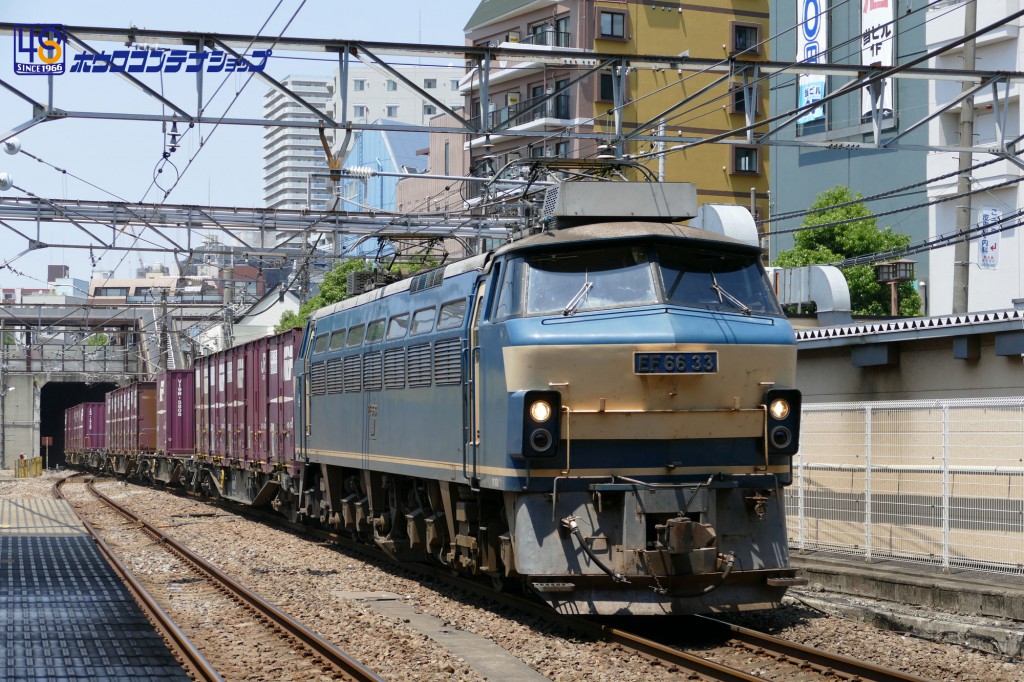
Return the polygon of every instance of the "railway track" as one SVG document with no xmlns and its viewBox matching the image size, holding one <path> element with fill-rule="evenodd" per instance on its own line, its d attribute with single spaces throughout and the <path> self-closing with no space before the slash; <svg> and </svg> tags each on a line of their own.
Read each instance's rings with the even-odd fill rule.
<svg viewBox="0 0 1024 682">
<path fill-rule="evenodd" d="M 109 515 L 95 514 L 91 524 L 77 504 L 65 495 L 62 486 L 67 478 L 55 484 L 55 494 L 67 500 L 140 603 L 164 635 L 172 649 L 197 680 L 231 680 L 234 675 L 217 671 L 231 670 L 242 676 L 261 661 L 275 666 L 265 672 L 271 677 L 303 675 L 308 679 L 334 679 L 382 682 L 379 677 L 289 616 L 261 598 L 146 521 L 95 489 L 90 479 L 85 487 L 110 510 Z M 112 545 L 119 545 L 122 554 L 131 548 L 133 565 L 159 566 L 158 571 L 147 576 L 133 575 Z M 220 649 L 226 638 L 237 641 L 242 638 L 242 648 Z M 128 539 L 125 534 L 146 534 L 145 542 Z M 113 512 L 128 520 L 127 524 L 118 524 Z M 104 529 L 102 538 L 97 525 Z"/>
<path fill-rule="evenodd" d="M 686 644 L 642 634 L 632 627 L 617 627 L 586 618 L 558 614 L 547 606 L 525 596 L 497 589 L 492 585 L 455 576 L 447 568 L 422 564 L 403 564 L 411 572 L 529 614 L 543 621 L 558 624 L 568 630 L 606 641 L 645 655 L 670 671 L 688 671 L 702 679 L 720 682 L 764 682 L 769 679 L 799 682 L 818 680 L 861 682 L 930 682 L 924 678 L 788 641 L 711 618 L 697 617 L 718 631 L 721 642 L 717 654 L 699 653 L 684 650 Z M 287 522 L 279 516 L 254 510 L 245 510 L 246 514 L 277 525 L 282 525 L 318 540 L 333 543 L 345 549 L 378 561 L 386 560 L 383 553 L 338 534 Z"/>
</svg>

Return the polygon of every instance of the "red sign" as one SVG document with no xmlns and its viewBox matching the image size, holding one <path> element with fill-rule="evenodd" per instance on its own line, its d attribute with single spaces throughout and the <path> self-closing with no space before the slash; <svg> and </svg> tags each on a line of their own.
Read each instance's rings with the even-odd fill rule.
<svg viewBox="0 0 1024 682">
<path fill-rule="evenodd" d="M 53 444 L 53 438 L 51 437 L 41 437 L 41 445 L 44 446 L 52 446 Z"/>
</svg>

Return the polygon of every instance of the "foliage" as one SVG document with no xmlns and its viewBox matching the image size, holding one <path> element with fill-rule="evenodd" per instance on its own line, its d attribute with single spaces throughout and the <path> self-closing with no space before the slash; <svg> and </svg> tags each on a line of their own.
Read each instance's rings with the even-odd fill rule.
<svg viewBox="0 0 1024 682">
<path fill-rule="evenodd" d="M 285 311 L 275 328 L 277 332 L 296 327 L 303 327 L 311 313 L 320 308 L 342 300 L 347 297 L 347 277 L 349 273 L 367 269 L 365 262 L 359 258 L 353 258 L 337 263 L 333 269 L 326 273 L 317 294 L 302 304 L 297 312 Z"/>
<path fill-rule="evenodd" d="M 858 192 L 855 196 L 849 188 L 838 185 L 819 194 L 811 209 L 829 209 L 806 216 L 801 226 L 815 228 L 801 231 L 795 234 L 794 248 L 780 253 L 774 265 L 782 267 L 800 267 L 813 264 L 833 263 L 847 258 L 906 247 L 911 240 L 908 235 L 892 231 L 890 226 L 880 230 Z M 888 315 L 890 311 L 890 286 L 876 281 L 874 266 L 859 265 L 843 269 L 843 273 L 849 285 L 852 311 L 856 315 Z M 915 316 L 920 314 L 921 301 L 911 281 L 898 284 L 899 312 L 900 316 Z M 837 206 L 848 202 L 857 202 L 844 206 Z"/>
<path fill-rule="evenodd" d="M 85 342 L 87 346 L 94 347 L 106 346 L 109 345 L 109 337 L 104 333 L 96 333 L 88 336 Z"/>
<path fill-rule="evenodd" d="M 347 275 L 352 272 L 372 269 L 365 261 L 359 258 L 351 258 L 336 264 L 334 268 L 325 275 L 317 294 L 301 305 L 299 312 L 285 311 L 275 328 L 277 332 L 296 327 L 304 327 L 310 314 L 320 308 L 342 300 L 349 296 L 347 288 Z M 391 264 L 389 271 L 401 277 L 406 277 L 423 269 L 437 266 L 436 260 L 425 260 L 418 263 Z"/>
</svg>

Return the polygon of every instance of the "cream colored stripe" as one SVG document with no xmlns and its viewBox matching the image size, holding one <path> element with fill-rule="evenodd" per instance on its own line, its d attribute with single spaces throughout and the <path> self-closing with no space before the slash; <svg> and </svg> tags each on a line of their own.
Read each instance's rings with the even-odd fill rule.
<svg viewBox="0 0 1024 682">
<path fill-rule="evenodd" d="M 766 470 L 753 465 L 749 466 L 723 466 L 704 465 L 689 467 L 675 467 L 671 471 L 666 467 L 655 467 L 639 468 L 631 467 L 592 469 L 572 468 L 572 476 L 599 476 L 627 475 L 631 477 L 642 475 L 685 475 L 718 473 L 729 474 L 788 473 L 791 467 L 783 465 L 770 467 Z M 356 460 L 357 466 L 367 461 L 382 464 L 392 464 L 402 466 L 416 466 L 447 471 L 461 471 L 462 462 L 453 463 L 394 456 L 315 449 L 308 449 L 308 454 Z M 549 477 L 564 475 L 561 469 L 537 469 L 479 466 L 475 468 L 479 475 L 519 477 L 520 476 Z"/>
</svg>

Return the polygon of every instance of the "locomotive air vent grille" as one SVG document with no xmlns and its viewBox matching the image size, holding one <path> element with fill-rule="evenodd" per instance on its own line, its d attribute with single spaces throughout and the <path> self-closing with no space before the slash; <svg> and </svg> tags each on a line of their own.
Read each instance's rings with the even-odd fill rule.
<svg viewBox="0 0 1024 682">
<path fill-rule="evenodd" d="M 326 363 L 321 362 L 313 365 L 310 371 L 310 388 L 313 395 L 326 395 Z"/>
<path fill-rule="evenodd" d="M 378 391 L 382 389 L 382 356 L 380 352 L 364 353 L 363 360 L 363 389 L 367 391 Z"/>
<path fill-rule="evenodd" d="M 405 387 L 406 354 L 404 348 L 396 348 L 387 350 L 384 355 L 384 383 L 386 388 L 391 389 L 400 389 Z"/>
<path fill-rule="evenodd" d="M 344 358 L 344 386 L 345 392 L 357 392 L 362 390 L 361 385 L 362 373 L 361 360 L 361 356 L 357 355 Z"/>
<path fill-rule="evenodd" d="M 343 362 L 341 358 L 336 358 L 326 362 L 326 394 L 342 393 L 344 387 L 343 378 Z"/>
<path fill-rule="evenodd" d="M 423 387 L 431 385 L 431 344 L 428 343 L 409 347 L 408 352 L 408 387 Z"/>
<path fill-rule="evenodd" d="M 545 192 L 541 215 L 542 219 L 554 217 L 557 206 L 559 193 L 559 187 L 556 185 L 548 188 Z"/>
<path fill-rule="evenodd" d="M 449 339 L 440 340 L 435 343 L 434 354 L 434 383 L 439 386 L 460 384 L 462 380 L 461 363 L 461 339 L 457 337 Z"/>
<path fill-rule="evenodd" d="M 438 268 L 427 272 L 415 275 L 412 279 L 409 290 L 411 294 L 435 287 L 440 286 L 443 281 L 444 275 L 444 268 Z"/>
</svg>

